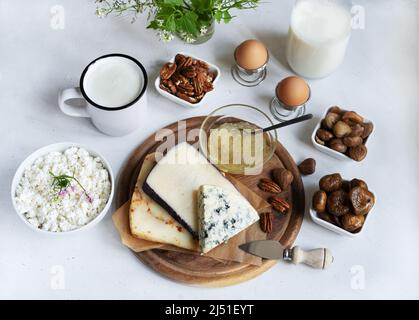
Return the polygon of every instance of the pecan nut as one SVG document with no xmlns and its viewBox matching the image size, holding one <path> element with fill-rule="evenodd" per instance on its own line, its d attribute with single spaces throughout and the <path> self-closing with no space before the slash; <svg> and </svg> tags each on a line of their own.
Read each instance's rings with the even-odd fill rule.
<svg viewBox="0 0 419 320">
<path fill-rule="evenodd" d="M 258 185 L 259 188 L 263 191 L 271 193 L 279 193 L 282 191 L 278 184 L 271 180 L 266 178 L 262 178 L 264 179 L 261 179 Z"/>
<path fill-rule="evenodd" d="M 272 232 L 273 226 L 273 221 L 274 217 L 272 213 L 273 212 L 264 212 L 266 213 L 262 213 L 260 217 L 260 227 L 263 232 L 268 233 Z"/>
<path fill-rule="evenodd" d="M 181 54 L 177 54 L 175 57 L 175 63 L 176 63 L 178 68 L 181 69 L 182 69 L 186 60 L 186 56 L 185 56 Z"/>
<path fill-rule="evenodd" d="M 161 68 L 160 72 L 160 76 L 162 80 L 166 80 L 170 79 L 172 75 L 176 72 L 177 66 L 175 63 L 167 63 Z"/>
<path fill-rule="evenodd" d="M 185 67 L 181 70 L 181 74 L 185 76 L 187 78 L 192 79 L 190 78 L 194 78 L 198 75 L 197 74 L 196 70 L 194 66 L 188 66 L 190 67 Z"/>
<path fill-rule="evenodd" d="M 197 101 L 197 99 L 193 97 L 187 95 L 183 93 L 178 91 L 176 95 L 178 97 L 181 99 L 186 101 L 190 103 L 196 103 Z"/>
<path fill-rule="evenodd" d="M 290 207 L 290 206 L 287 201 L 277 196 L 273 196 L 269 201 L 275 211 L 282 213 L 283 213 L 287 212 Z"/>
</svg>

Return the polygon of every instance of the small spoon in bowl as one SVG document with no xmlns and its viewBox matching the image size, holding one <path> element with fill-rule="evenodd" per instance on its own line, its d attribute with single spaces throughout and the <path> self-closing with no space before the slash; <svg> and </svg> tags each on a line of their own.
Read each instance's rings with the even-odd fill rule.
<svg viewBox="0 0 419 320">
<path fill-rule="evenodd" d="M 262 129 L 263 132 L 267 132 L 272 130 L 277 129 L 294 124 L 314 118 L 312 114 L 307 114 L 296 118 L 279 123 Z"/>
<path fill-rule="evenodd" d="M 311 114 L 307 114 L 302 116 L 289 120 L 270 126 L 262 129 L 257 129 L 251 132 L 251 134 L 255 134 L 258 132 L 266 132 L 277 129 L 294 124 L 308 120 L 312 119 L 313 117 L 313 115 Z"/>
</svg>

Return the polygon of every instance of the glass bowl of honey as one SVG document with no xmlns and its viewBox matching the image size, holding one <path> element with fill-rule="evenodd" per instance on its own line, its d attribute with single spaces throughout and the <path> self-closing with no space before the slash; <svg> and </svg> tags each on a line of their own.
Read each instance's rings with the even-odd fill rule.
<svg viewBox="0 0 419 320">
<path fill-rule="evenodd" d="M 214 165 L 221 171 L 232 174 L 251 175 L 256 175 L 261 173 L 265 164 L 271 159 L 275 151 L 277 140 L 277 132 L 274 130 L 267 132 L 263 132 L 263 128 L 271 126 L 274 124 L 267 114 L 255 107 L 249 105 L 239 104 L 231 104 L 219 108 L 210 113 L 205 119 L 201 126 L 199 134 L 199 140 L 200 150 L 210 162 Z"/>
</svg>

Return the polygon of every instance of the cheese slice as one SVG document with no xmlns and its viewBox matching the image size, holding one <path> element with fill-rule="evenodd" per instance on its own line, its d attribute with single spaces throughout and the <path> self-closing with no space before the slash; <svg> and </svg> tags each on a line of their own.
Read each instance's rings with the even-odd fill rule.
<svg viewBox="0 0 419 320">
<path fill-rule="evenodd" d="M 131 201 L 129 218 L 131 233 L 136 237 L 150 241 L 164 243 L 191 250 L 198 251 L 198 242 L 192 237 L 191 233 L 182 226 L 159 205 L 142 191 L 142 186 L 146 178 L 156 163 L 154 154 L 146 156 L 139 174 L 136 186 Z"/>
<path fill-rule="evenodd" d="M 247 200 L 243 196 L 232 193 L 216 186 L 210 185 L 202 185 L 199 191 L 198 198 L 199 234 L 199 242 L 202 253 L 206 253 L 234 236 L 254 223 L 259 220 L 259 215 Z"/>
<path fill-rule="evenodd" d="M 198 236 L 197 194 L 200 187 L 205 184 L 215 185 L 222 188 L 227 192 L 240 195 L 232 183 L 227 180 L 203 155 L 192 146 L 185 142 L 177 145 L 169 150 L 165 156 L 160 160 L 150 173 L 143 186 L 144 192 L 157 202 L 175 219 L 190 232 L 197 240 Z"/>
</svg>

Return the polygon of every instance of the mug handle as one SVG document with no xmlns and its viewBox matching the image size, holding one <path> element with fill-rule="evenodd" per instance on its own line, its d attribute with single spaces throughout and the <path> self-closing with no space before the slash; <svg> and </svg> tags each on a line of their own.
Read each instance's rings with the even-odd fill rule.
<svg viewBox="0 0 419 320">
<path fill-rule="evenodd" d="M 62 90 L 59 94 L 58 101 L 59 107 L 61 111 L 65 114 L 69 116 L 76 117 L 91 117 L 88 113 L 86 108 L 87 102 L 82 95 L 79 87 L 75 88 L 70 88 Z M 74 106 L 67 103 L 66 102 L 71 99 L 81 99 L 85 101 L 85 106 L 79 107 Z"/>
</svg>

